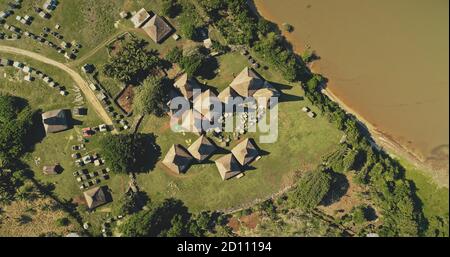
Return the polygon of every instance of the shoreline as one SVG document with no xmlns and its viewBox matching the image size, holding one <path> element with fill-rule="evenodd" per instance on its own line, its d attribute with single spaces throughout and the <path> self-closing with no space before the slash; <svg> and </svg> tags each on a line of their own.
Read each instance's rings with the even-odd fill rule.
<svg viewBox="0 0 450 257">
<path fill-rule="evenodd" d="M 387 133 L 382 131 L 371 123 L 355 110 L 349 106 L 342 100 L 334 94 L 330 88 L 322 89 L 322 92 L 335 102 L 345 111 L 355 116 L 368 130 L 372 138 L 377 146 L 396 159 L 402 158 L 413 164 L 417 168 L 424 170 L 425 175 L 428 175 L 439 186 L 449 188 L 448 171 L 447 169 L 434 168 L 432 164 L 428 163 L 410 149 L 403 144 L 399 142 Z M 293 38 L 292 34 L 281 29 L 282 24 L 274 21 L 276 18 L 271 15 L 269 11 L 260 4 L 256 4 L 254 0 L 248 0 L 249 7 L 255 14 L 278 25 L 282 34 L 291 45 L 295 53 L 298 54 L 305 50 L 297 40 Z M 314 73 L 320 73 L 320 71 L 314 70 L 313 65 L 309 65 L 309 69 Z M 329 83 L 331 82 L 333 78 L 329 78 Z M 441 178 L 443 174 L 446 178 Z"/>
</svg>

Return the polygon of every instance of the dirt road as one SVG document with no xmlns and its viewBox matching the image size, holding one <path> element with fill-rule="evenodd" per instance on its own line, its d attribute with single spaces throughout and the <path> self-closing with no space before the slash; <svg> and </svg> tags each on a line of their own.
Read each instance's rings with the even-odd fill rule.
<svg viewBox="0 0 450 257">
<path fill-rule="evenodd" d="M 86 98 L 91 104 L 95 111 L 103 121 L 105 123 L 109 125 L 113 125 L 113 122 L 103 107 L 101 103 L 97 98 L 94 93 L 89 87 L 88 83 L 83 79 L 79 73 L 64 64 L 48 58 L 42 55 L 29 51 L 17 48 L 6 46 L 0 45 L 0 52 L 8 53 L 25 56 L 33 59 L 40 62 L 51 65 L 58 68 L 63 71 L 70 75 L 71 77 L 84 94 Z"/>
</svg>

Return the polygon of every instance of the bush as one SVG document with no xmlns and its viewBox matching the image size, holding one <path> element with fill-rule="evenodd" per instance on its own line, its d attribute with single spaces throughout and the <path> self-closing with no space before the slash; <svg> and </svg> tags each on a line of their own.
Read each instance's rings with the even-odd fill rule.
<svg viewBox="0 0 450 257">
<path fill-rule="evenodd" d="M 56 220 L 56 222 L 57 226 L 64 227 L 64 226 L 68 226 L 70 224 L 70 220 L 66 217 L 62 217 L 64 218 L 60 218 Z"/>
<path fill-rule="evenodd" d="M 138 89 L 134 100 L 134 104 L 133 109 L 138 113 L 144 115 L 152 114 L 158 117 L 162 117 L 166 113 L 167 109 L 168 94 L 166 89 L 167 87 L 163 85 L 163 80 L 160 78 L 154 77 L 150 77 L 145 80 L 141 84 Z"/>
<path fill-rule="evenodd" d="M 33 124 L 33 114 L 26 100 L 17 97 L 6 95 L 0 95 L 0 153 L 1 167 L 7 167 L 14 164 L 25 152 L 29 142 L 27 142 L 28 136 Z"/>
<path fill-rule="evenodd" d="M 183 53 L 182 49 L 178 47 L 174 47 L 168 52 L 165 58 L 170 62 L 173 63 L 178 63 L 182 60 L 183 54 Z"/>
<path fill-rule="evenodd" d="M 199 48 L 195 48 L 195 49 L 191 51 L 184 56 L 182 58 L 179 64 L 180 64 L 181 68 L 189 75 L 187 76 L 195 76 L 200 68 L 204 63 L 207 57 L 206 56 Z"/>
<path fill-rule="evenodd" d="M 147 76 L 150 71 L 160 65 L 160 60 L 156 51 L 150 51 L 146 49 L 147 42 L 143 40 L 133 38 L 124 45 L 123 49 L 106 64 L 103 67 L 103 71 L 108 77 L 112 77 L 125 83 L 138 83 Z"/>
<path fill-rule="evenodd" d="M 119 229 L 123 234 L 124 236 L 131 237 L 158 236 L 192 236 L 190 233 L 190 227 L 193 231 L 197 231 L 191 223 L 191 215 L 188 210 L 181 201 L 173 199 L 167 199 L 160 203 L 150 205 L 148 210 L 143 210 L 129 217 L 125 222 L 120 225 Z"/>
<path fill-rule="evenodd" d="M 113 172 L 121 173 L 142 171 L 144 169 L 150 164 L 154 164 L 160 154 L 159 148 L 155 142 L 155 137 L 151 134 L 144 134 L 138 133 L 136 134 L 109 134 L 100 139 L 100 145 L 103 151 L 104 158 L 109 164 Z"/>
<path fill-rule="evenodd" d="M 322 200 L 330 189 L 331 181 L 332 180 L 331 176 L 327 170 L 316 170 L 318 171 L 310 172 L 306 173 L 299 181 L 295 189 L 291 193 L 289 198 L 290 202 L 304 210 L 308 211 L 314 209 Z"/>
<path fill-rule="evenodd" d="M 173 18 L 177 16 L 180 10 L 180 7 L 177 1 L 175 0 L 163 0 L 161 4 L 161 10 L 162 14 L 171 18 Z"/>
</svg>

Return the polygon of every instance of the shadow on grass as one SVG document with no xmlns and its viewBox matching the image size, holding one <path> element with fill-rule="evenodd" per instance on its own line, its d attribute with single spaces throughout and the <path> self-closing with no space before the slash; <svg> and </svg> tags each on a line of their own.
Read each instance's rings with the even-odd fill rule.
<svg viewBox="0 0 450 257">
<path fill-rule="evenodd" d="M 339 201 L 347 192 L 349 187 L 349 183 L 345 175 L 344 175 L 340 173 L 333 173 L 332 176 L 332 181 L 329 192 L 327 194 L 322 201 L 323 206 L 328 206 L 334 203 Z"/>
<path fill-rule="evenodd" d="M 143 148 L 142 155 L 137 159 L 136 166 L 138 171 L 144 171 L 148 172 L 154 169 L 157 162 L 160 158 L 161 154 L 161 150 L 160 146 L 156 142 L 156 136 L 152 133 L 148 134 L 137 134 L 138 137 L 134 139 L 140 141 L 138 146 Z"/>
</svg>

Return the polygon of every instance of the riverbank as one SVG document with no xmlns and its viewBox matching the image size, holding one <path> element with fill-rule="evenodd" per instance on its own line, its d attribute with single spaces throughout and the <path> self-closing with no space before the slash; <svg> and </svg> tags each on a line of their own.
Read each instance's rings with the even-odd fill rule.
<svg viewBox="0 0 450 257">
<path fill-rule="evenodd" d="M 418 168 L 425 171 L 439 186 L 449 187 L 448 158 L 443 157 L 438 159 L 426 158 L 420 155 L 406 144 L 373 124 L 363 117 L 356 109 L 352 108 L 335 94 L 329 86 L 323 91 L 329 98 L 337 103 L 346 111 L 352 114 L 366 126 L 378 146 L 384 149 L 394 158 L 398 157 L 407 160 L 413 164 Z M 263 17 L 268 20 L 276 23 L 277 18 L 272 15 L 271 11 L 266 8 L 260 1 L 249 1 L 249 4 L 252 10 L 258 15 Z M 304 42 L 299 42 L 298 38 L 294 38 L 293 34 L 285 31 L 281 31 L 287 40 L 291 43 L 294 50 L 297 54 L 301 54 L 305 50 L 305 46 Z M 321 73 L 320 69 L 314 69 L 314 65 L 311 65 L 311 70 L 316 73 Z M 329 78 L 329 84 L 334 84 L 333 76 Z M 282 29 L 282 25 L 278 21 L 277 25 Z M 323 75 L 327 78 L 327 73 Z"/>
</svg>

